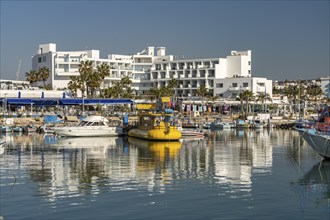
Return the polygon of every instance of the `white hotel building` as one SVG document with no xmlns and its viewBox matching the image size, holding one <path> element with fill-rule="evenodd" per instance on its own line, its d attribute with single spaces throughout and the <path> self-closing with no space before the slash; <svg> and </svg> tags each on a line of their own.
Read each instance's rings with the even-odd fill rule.
<svg viewBox="0 0 330 220">
<path fill-rule="evenodd" d="M 210 93 L 221 98 L 236 98 L 243 90 L 251 90 L 254 94 L 268 92 L 272 97 L 272 81 L 265 78 L 256 77 L 252 77 L 251 68 L 251 51 L 231 51 L 231 54 L 223 58 L 196 59 L 176 60 L 173 55 L 166 55 L 165 51 L 165 47 L 157 47 L 155 52 L 155 47 L 149 47 L 141 52 L 134 55 L 125 55 L 109 54 L 107 59 L 101 59 L 99 50 L 67 51 L 56 51 L 56 44 L 50 43 L 39 45 L 38 52 L 32 59 L 32 69 L 37 70 L 42 67 L 47 67 L 52 71 L 48 83 L 52 85 L 54 89 L 62 89 L 66 88 L 71 76 L 79 76 L 78 66 L 81 61 L 88 60 L 93 61 L 94 68 L 101 63 L 107 63 L 110 67 L 110 76 L 105 78 L 105 88 L 112 86 L 113 83 L 118 81 L 125 76 L 129 76 L 132 81 L 132 86 L 139 95 L 146 94 L 152 86 L 159 88 L 168 85 L 171 79 L 176 79 L 179 87 L 175 89 L 175 95 L 179 97 L 184 97 L 195 96 L 198 89 L 203 86 L 209 89 Z"/>
</svg>

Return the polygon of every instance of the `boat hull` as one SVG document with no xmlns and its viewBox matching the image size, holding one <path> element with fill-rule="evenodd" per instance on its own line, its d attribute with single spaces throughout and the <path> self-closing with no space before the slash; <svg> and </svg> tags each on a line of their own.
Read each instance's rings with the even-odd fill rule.
<svg viewBox="0 0 330 220">
<path fill-rule="evenodd" d="M 180 131 L 176 128 L 169 128 L 171 129 L 167 132 L 165 129 L 157 128 L 152 129 L 148 130 L 144 130 L 136 128 L 129 131 L 128 134 L 131 137 L 139 138 L 147 140 L 153 140 L 166 141 L 170 140 L 171 141 L 180 139 L 182 135 Z"/>
<path fill-rule="evenodd" d="M 90 137 L 109 136 L 118 136 L 123 134 L 123 129 L 119 127 L 97 128 L 99 127 L 92 128 L 94 127 L 63 127 L 59 128 L 54 128 L 54 132 L 59 135 L 61 136 L 76 137 Z"/>
<path fill-rule="evenodd" d="M 330 135 L 318 134 L 312 131 L 313 130 L 304 130 L 306 131 L 300 130 L 299 132 L 309 145 L 320 155 L 326 159 L 330 159 Z"/>
</svg>

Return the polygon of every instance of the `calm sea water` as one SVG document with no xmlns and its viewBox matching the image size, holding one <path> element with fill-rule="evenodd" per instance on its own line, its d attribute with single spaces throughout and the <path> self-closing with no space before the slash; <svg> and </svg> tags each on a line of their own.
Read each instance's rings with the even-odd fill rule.
<svg viewBox="0 0 330 220">
<path fill-rule="evenodd" d="M 110 138 L 58 138 L 52 135 L 31 134 L 27 135 L 6 135 L 8 151 L 0 157 L 1 181 L 0 185 L 1 201 L 0 214 L 5 220 L 10 219 L 264 219 L 330 219 L 330 163 L 323 160 L 301 139 L 296 131 L 282 130 L 261 131 L 239 130 L 210 132 L 207 138 L 198 140 L 186 139 L 181 142 L 149 142 L 136 139 Z"/>
</svg>

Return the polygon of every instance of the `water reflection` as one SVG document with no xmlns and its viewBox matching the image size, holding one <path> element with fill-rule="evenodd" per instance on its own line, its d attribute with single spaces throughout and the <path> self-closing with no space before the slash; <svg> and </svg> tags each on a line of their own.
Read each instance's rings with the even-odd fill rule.
<svg viewBox="0 0 330 220">
<path fill-rule="evenodd" d="M 86 195 L 96 195 L 107 192 L 132 190 L 137 191 L 146 190 L 151 194 L 163 194 L 173 187 L 174 182 L 190 180 L 196 182 L 205 183 L 220 188 L 219 195 L 228 194 L 236 197 L 252 197 L 252 177 L 258 176 L 271 175 L 272 171 L 274 149 L 281 147 L 285 149 L 292 149 L 292 137 L 299 138 L 298 133 L 283 131 L 270 132 L 267 130 L 255 131 L 247 130 L 235 130 L 213 131 L 209 133 L 209 137 L 202 139 L 184 139 L 179 142 L 152 142 L 131 138 L 102 137 L 88 138 L 59 138 L 53 135 L 41 135 L 37 134 L 25 135 L 7 135 L 6 140 L 9 144 L 8 163 L 1 162 L 1 166 L 7 166 L 13 170 L 17 169 L 16 165 L 27 171 L 27 177 L 39 185 L 39 195 L 54 203 L 60 199 L 66 198 L 79 197 Z M 10 180 L 10 174 L 7 174 L 7 185 Z M 18 164 L 14 163 L 17 156 Z M 325 173 L 329 178 L 329 172 Z M 327 195 L 329 199 L 329 190 Z"/>
<path fill-rule="evenodd" d="M 309 202 L 315 203 L 316 207 L 325 209 L 327 214 L 327 218 L 330 219 L 330 161 L 324 160 L 316 164 L 295 184 L 295 188 L 300 198 L 301 206 L 303 213 L 306 208 Z"/>
</svg>

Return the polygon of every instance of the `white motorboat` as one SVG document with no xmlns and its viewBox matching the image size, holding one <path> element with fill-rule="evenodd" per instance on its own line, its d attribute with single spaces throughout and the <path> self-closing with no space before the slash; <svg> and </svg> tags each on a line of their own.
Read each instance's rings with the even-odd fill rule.
<svg viewBox="0 0 330 220">
<path fill-rule="evenodd" d="M 116 136 L 123 135 L 123 129 L 118 123 L 116 124 L 111 124 L 105 117 L 99 116 L 87 116 L 86 118 L 82 119 L 82 120 L 77 126 L 65 127 L 54 127 L 54 132 L 60 136 L 81 137 L 103 136 Z"/>
</svg>

